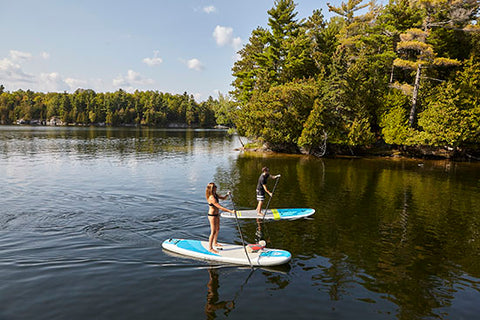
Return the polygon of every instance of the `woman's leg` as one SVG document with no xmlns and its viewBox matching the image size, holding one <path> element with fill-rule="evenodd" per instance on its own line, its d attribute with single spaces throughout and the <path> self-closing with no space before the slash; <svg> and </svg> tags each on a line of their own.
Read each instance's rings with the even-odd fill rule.
<svg viewBox="0 0 480 320">
<path fill-rule="evenodd" d="M 220 226 L 220 219 L 218 215 L 216 218 L 215 216 L 215 231 L 214 242 L 214 246 L 220 246 L 222 245 L 218 244 L 218 238 Z"/>
<path fill-rule="evenodd" d="M 213 252 L 214 253 L 219 253 L 213 247 L 213 245 L 215 242 L 218 235 L 216 228 L 216 225 L 215 220 L 219 217 L 212 216 L 208 216 L 209 221 L 211 230 L 209 238 L 209 251 Z"/>
</svg>

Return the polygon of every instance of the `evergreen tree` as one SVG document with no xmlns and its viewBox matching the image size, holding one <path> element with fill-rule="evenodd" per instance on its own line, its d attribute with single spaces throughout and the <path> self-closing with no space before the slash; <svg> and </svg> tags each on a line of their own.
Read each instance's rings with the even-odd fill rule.
<svg viewBox="0 0 480 320">
<path fill-rule="evenodd" d="M 268 23 L 270 30 L 259 28 L 253 31 L 248 43 L 239 53 L 241 58 L 235 63 L 232 70 L 235 79 L 232 85 L 236 88 L 232 93 L 236 99 L 243 104 L 248 102 L 256 92 L 266 92 L 273 86 L 280 85 L 298 79 L 307 78 L 318 73 L 312 54 L 311 40 L 307 34 L 307 30 L 303 25 L 303 21 L 296 20 L 295 3 L 291 0 L 276 0 L 273 8 L 268 11 L 269 16 Z"/>
</svg>

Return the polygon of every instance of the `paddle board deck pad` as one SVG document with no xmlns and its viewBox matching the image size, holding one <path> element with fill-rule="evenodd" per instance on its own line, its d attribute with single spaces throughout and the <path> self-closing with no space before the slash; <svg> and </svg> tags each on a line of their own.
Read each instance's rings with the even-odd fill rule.
<svg viewBox="0 0 480 320">
<path fill-rule="evenodd" d="M 265 220 L 291 220 L 303 218 L 313 215 L 315 213 L 315 209 L 307 208 L 290 208 L 286 209 L 268 209 L 265 215 Z M 238 219 L 254 219 L 263 218 L 263 215 L 258 215 L 256 210 L 241 210 L 236 212 Z M 220 217 L 231 218 L 235 218 L 235 214 L 227 212 L 222 212 Z M 262 210 L 262 214 L 266 211 Z"/>
<path fill-rule="evenodd" d="M 240 245 L 224 244 L 220 247 L 216 247 L 218 253 L 213 253 L 208 250 L 208 242 L 197 240 L 175 239 L 172 238 L 164 241 L 161 246 L 167 250 L 186 256 L 212 261 L 241 265 L 250 265 L 249 261 L 247 258 L 244 247 Z M 285 264 L 290 261 L 291 257 L 290 252 L 283 250 L 266 248 L 262 246 L 252 248 L 248 246 L 247 253 L 253 266 L 273 266 Z"/>
</svg>

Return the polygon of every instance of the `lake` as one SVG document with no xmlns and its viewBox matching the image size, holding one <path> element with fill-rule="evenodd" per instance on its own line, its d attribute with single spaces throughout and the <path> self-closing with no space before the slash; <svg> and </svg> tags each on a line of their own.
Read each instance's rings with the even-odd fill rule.
<svg viewBox="0 0 480 320">
<path fill-rule="evenodd" d="M 240 138 L 219 130 L 165 130 L 157 129 L 0 126 L 0 319 L 345 319 L 473 319 L 480 313 L 480 164 L 398 159 L 321 159 L 309 156 L 240 152 Z M 286 266 L 252 269 L 245 267 L 215 264 L 172 255 L 161 248 L 162 241 L 172 237 L 207 240 L 209 232 L 205 188 L 209 182 L 216 182 L 220 195 L 232 190 L 235 202 L 221 201 L 226 208 L 248 209 L 256 207 L 255 188 L 262 166 L 269 166 L 272 174 L 282 174 L 270 204 L 272 208 L 309 207 L 317 210 L 311 219 L 267 222 L 261 226 L 269 247 L 288 250 L 293 258 Z M 219 241 L 240 244 L 241 239 L 234 220 L 222 219 Z M 242 233 L 247 242 L 254 242 L 256 221 L 240 221 Z M 275 182 L 271 180 L 269 186 L 272 191 Z"/>
</svg>

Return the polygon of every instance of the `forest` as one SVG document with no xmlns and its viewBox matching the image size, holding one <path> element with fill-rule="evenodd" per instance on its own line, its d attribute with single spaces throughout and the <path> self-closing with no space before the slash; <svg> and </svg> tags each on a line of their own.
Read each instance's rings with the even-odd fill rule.
<svg viewBox="0 0 480 320">
<path fill-rule="evenodd" d="M 338 6 L 328 5 L 332 17 L 327 21 L 319 9 L 306 18 L 297 19 L 296 4 L 291 0 L 278 0 L 268 12 L 268 28 L 259 27 L 252 31 L 249 41 L 239 52 L 240 58 L 233 66 L 232 108 L 236 110 L 235 124 L 241 134 L 257 139 L 272 150 L 324 154 L 328 149 L 347 150 L 353 153 L 381 146 L 407 151 L 412 148 L 445 151 L 450 155 L 478 152 L 480 139 L 480 45 L 479 4 L 478 0 L 391 0 L 386 6 L 360 0 L 350 0 Z"/>
<path fill-rule="evenodd" d="M 337 6 L 328 4 L 330 18 L 326 20 L 320 8 L 307 17 L 299 19 L 294 0 L 276 0 L 268 13 L 267 26 L 254 29 L 232 68 L 233 81 L 231 93 L 198 103 L 189 94 L 177 95 L 155 91 L 127 93 L 121 89 L 112 93 L 97 93 L 89 89 L 79 89 L 72 93 L 41 93 L 20 90 L 8 93 L 0 84 L 0 125 L 38 120 L 42 123 L 54 119 L 63 124 L 90 125 L 102 124 L 111 126 L 126 125 L 200 127 L 211 127 L 217 124 L 236 128 L 239 133 L 274 151 L 297 153 L 301 152 L 322 156 L 330 152 L 360 153 L 383 149 L 446 156 L 466 155 L 472 158 L 478 157 L 480 150 L 480 50 L 479 0 L 391 0 L 385 5 L 361 0 L 349 0 Z"/>
<path fill-rule="evenodd" d="M 187 94 L 177 95 L 155 91 L 137 91 L 129 93 L 121 89 L 112 93 L 97 93 L 90 89 L 78 89 L 73 93 L 44 93 L 20 90 L 13 92 L 5 92 L 4 87 L 0 85 L 0 124 L 28 123 L 45 124 L 53 120 L 58 125 L 104 125 L 113 126 L 136 125 L 163 127 L 173 126 L 182 127 L 212 127 L 216 125 L 215 106 L 225 99 L 221 94 L 219 100 L 214 100 L 210 97 L 207 101 L 198 104 L 192 96 Z"/>
</svg>

